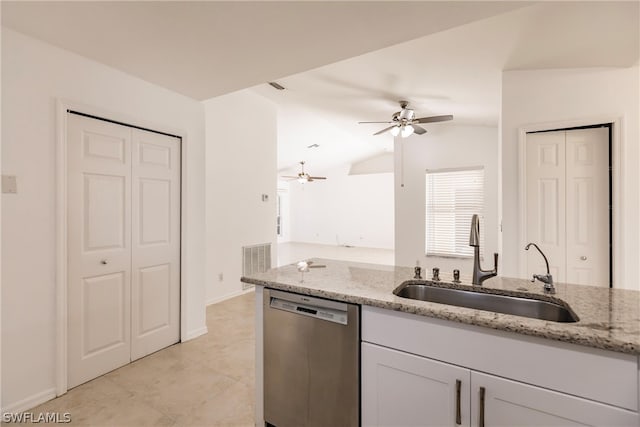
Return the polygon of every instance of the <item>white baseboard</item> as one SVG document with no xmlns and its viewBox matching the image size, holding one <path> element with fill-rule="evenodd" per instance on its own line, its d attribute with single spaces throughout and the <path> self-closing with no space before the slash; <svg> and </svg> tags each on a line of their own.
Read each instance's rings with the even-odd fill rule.
<svg viewBox="0 0 640 427">
<path fill-rule="evenodd" d="M 56 397 L 56 392 L 55 388 L 51 388 L 35 394 L 19 401 L 8 405 L 2 408 L 2 413 L 19 413 L 33 408 Z"/>
<path fill-rule="evenodd" d="M 225 295 L 212 298 L 206 301 L 207 306 L 227 300 L 247 293 L 252 292 L 254 291 L 253 287 L 245 290 L 239 290 Z"/>
<path fill-rule="evenodd" d="M 186 336 L 181 337 L 181 342 L 183 342 L 191 340 L 200 336 L 208 333 L 208 329 L 207 329 L 206 325 L 202 327 L 191 331 L 187 331 Z"/>
</svg>

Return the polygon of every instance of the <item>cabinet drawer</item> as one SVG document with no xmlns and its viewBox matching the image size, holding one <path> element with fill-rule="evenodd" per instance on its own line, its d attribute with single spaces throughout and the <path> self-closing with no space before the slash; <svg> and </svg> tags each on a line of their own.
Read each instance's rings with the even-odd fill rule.
<svg viewBox="0 0 640 427">
<path fill-rule="evenodd" d="M 635 356 L 517 334 L 373 307 L 364 306 L 362 310 L 362 340 L 483 372 L 617 406 L 634 411 L 638 411 L 638 358 Z"/>
</svg>

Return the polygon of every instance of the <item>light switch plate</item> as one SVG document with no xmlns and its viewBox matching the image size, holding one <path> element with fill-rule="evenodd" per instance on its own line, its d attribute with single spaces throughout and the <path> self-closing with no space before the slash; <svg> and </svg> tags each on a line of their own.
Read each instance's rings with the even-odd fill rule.
<svg viewBox="0 0 640 427">
<path fill-rule="evenodd" d="M 2 175 L 2 193 L 14 194 L 17 193 L 17 183 L 16 176 L 10 175 Z"/>
</svg>

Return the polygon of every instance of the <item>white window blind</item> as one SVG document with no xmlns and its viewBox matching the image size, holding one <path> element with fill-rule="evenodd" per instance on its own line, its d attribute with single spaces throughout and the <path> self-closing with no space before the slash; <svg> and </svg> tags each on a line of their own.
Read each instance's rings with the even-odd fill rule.
<svg viewBox="0 0 640 427">
<path fill-rule="evenodd" d="M 482 168 L 426 171 L 426 238 L 425 242 L 426 256 L 441 256 L 468 257 L 473 256 L 473 248 L 469 246 L 469 239 L 472 214 L 478 214 L 481 220 L 480 241 L 482 250 L 484 246 L 484 170 Z"/>
</svg>

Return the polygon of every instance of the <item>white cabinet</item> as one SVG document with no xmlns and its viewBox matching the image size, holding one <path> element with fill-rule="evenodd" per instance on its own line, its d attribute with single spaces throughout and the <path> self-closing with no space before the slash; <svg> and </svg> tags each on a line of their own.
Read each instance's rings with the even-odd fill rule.
<svg viewBox="0 0 640 427">
<path fill-rule="evenodd" d="M 473 426 L 503 426 L 507 427 L 522 426 L 638 426 L 638 413 L 529 385 L 472 371 L 471 376 L 471 393 L 472 409 L 471 418 Z M 480 397 L 483 392 L 485 397 Z"/>
<path fill-rule="evenodd" d="M 546 426 L 640 426 L 640 416 L 638 412 L 638 357 L 514 334 L 370 307 L 362 307 L 361 380 L 362 426 Z M 460 417 L 456 416 L 459 401 Z M 459 394 L 456 386 L 459 380 Z"/>
<path fill-rule="evenodd" d="M 362 391 L 362 426 L 420 426 L 470 425 L 470 370 L 406 353 L 370 344 L 363 343 L 361 355 Z"/>
<path fill-rule="evenodd" d="M 573 396 L 482 373 L 415 355 L 367 343 L 362 343 L 362 426 L 507 426 L 638 426 L 638 413 Z"/>
</svg>

